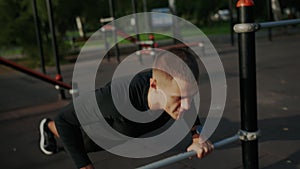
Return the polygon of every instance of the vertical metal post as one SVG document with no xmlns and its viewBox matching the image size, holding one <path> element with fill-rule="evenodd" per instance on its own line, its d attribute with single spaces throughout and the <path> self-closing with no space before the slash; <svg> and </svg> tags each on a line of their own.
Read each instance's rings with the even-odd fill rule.
<svg viewBox="0 0 300 169">
<path fill-rule="evenodd" d="M 152 30 L 150 26 L 152 26 L 150 24 L 150 20 L 149 15 L 148 13 L 143 16 L 145 16 L 144 19 L 144 23 L 146 26 L 146 30 L 147 32 L 151 32 Z M 148 12 L 147 6 L 147 0 L 143 0 L 143 11 L 144 13 Z"/>
<path fill-rule="evenodd" d="M 233 28 L 234 24 L 233 15 L 233 4 L 232 0 L 229 0 L 229 4 L 230 18 L 230 33 L 231 45 L 234 46 L 234 32 Z"/>
<path fill-rule="evenodd" d="M 267 13 L 268 21 L 273 21 L 273 13 L 271 5 L 271 0 L 267 0 Z M 268 28 L 268 35 L 269 41 L 272 41 L 272 28 Z"/>
<path fill-rule="evenodd" d="M 136 41 L 138 45 L 137 46 L 137 50 L 141 50 L 142 49 L 141 42 L 140 44 L 141 40 L 139 32 L 139 20 L 137 14 L 136 14 L 138 10 L 137 9 L 137 1 L 135 0 L 131 0 L 132 4 L 134 19 L 135 27 Z M 142 57 L 142 53 L 141 55 L 140 53 L 139 58 L 140 63 L 143 63 Z"/>
<path fill-rule="evenodd" d="M 139 27 L 139 23 L 138 19 L 139 21 L 137 14 L 136 16 L 137 10 L 137 2 L 136 0 L 132 0 L 132 5 L 134 17 L 135 25 L 135 30 L 137 42 L 140 42 Z M 138 50 L 141 50 L 141 46 L 139 44 L 138 46 Z"/>
<path fill-rule="evenodd" d="M 143 0 L 143 12 L 146 13 L 148 13 L 144 15 L 144 24 L 146 25 L 145 29 L 146 27 L 146 32 L 150 32 L 149 36 L 148 37 L 149 40 L 153 40 L 154 42 L 154 36 L 152 32 L 151 34 L 152 30 L 151 21 L 150 16 L 148 12 L 147 5 L 147 0 Z"/>
<path fill-rule="evenodd" d="M 107 58 L 109 62 L 110 59 L 110 54 L 109 50 L 110 46 L 109 43 L 107 39 L 107 31 L 105 27 L 103 27 L 103 32 L 102 30 L 104 40 L 105 42 L 105 48 L 108 52 L 107 53 Z"/>
<path fill-rule="evenodd" d="M 117 61 L 120 62 L 120 55 L 119 46 L 117 42 L 117 31 L 113 20 L 112 22 L 112 26 L 113 30 L 112 31 L 113 37 L 115 44 L 114 48 L 115 54 L 117 58 Z M 115 19 L 115 5 L 114 0 L 109 0 L 110 13 L 111 17 Z"/>
<path fill-rule="evenodd" d="M 240 89 L 241 111 L 241 130 L 248 132 L 257 132 L 258 129 L 257 124 L 257 111 L 256 76 L 256 70 L 255 47 L 255 32 L 249 32 L 247 33 L 241 33 L 238 35 L 239 49 L 239 60 L 240 82 Z M 244 169 L 258 169 L 258 140 L 256 139 L 254 140 L 242 140 L 242 147 L 243 163 Z M 239 11 L 239 23 L 254 23 L 253 12 L 254 4 L 253 0 L 239 0 L 237 3 L 238 13 Z"/>
<path fill-rule="evenodd" d="M 41 71 L 45 74 L 46 74 L 45 63 L 44 55 L 43 51 L 43 47 L 42 42 L 40 30 L 38 14 L 37 9 L 36 0 L 32 0 L 33 14 L 35 26 L 37 40 L 37 44 L 39 49 L 40 58 L 41 62 Z"/>
<path fill-rule="evenodd" d="M 172 24 L 173 32 L 173 36 L 179 39 L 179 40 L 183 40 L 182 39 L 179 28 L 178 23 L 177 16 L 176 18 L 177 12 L 175 2 L 175 0 L 168 0 L 169 5 L 169 9 L 170 9 L 172 15 L 175 15 L 173 16 L 172 17 Z M 174 44 L 181 43 L 181 42 L 174 38 Z"/>
<path fill-rule="evenodd" d="M 55 31 L 55 27 L 53 17 L 52 1 L 50 0 L 46 0 L 47 6 L 48 15 L 50 30 L 52 38 L 53 53 L 55 58 L 56 68 L 57 73 L 56 78 L 57 80 L 62 81 L 63 81 L 61 74 L 60 66 L 60 62 L 59 59 L 57 43 Z M 64 91 L 65 90 L 60 89 L 60 94 L 62 99 L 65 99 L 66 97 Z"/>
</svg>

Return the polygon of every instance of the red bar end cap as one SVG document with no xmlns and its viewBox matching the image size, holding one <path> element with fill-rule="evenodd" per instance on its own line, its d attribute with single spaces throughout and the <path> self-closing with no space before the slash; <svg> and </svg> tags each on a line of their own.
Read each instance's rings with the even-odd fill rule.
<svg viewBox="0 0 300 169">
<path fill-rule="evenodd" d="M 60 81 L 62 81 L 62 76 L 59 74 L 58 73 L 55 77 L 55 80 Z"/>
<path fill-rule="evenodd" d="M 236 7 L 243 7 L 254 6 L 254 1 L 252 0 L 239 0 L 236 5 Z"/>
</svg>

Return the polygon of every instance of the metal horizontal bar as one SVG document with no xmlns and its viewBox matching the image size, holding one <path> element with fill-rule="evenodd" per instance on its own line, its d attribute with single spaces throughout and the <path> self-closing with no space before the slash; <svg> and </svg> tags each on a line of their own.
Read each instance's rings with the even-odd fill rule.
<svg viewBox="0 0 300 169">
<path fill-rule="evenodd" d="M 196 155 L 197 154 L 195 151 L 191 151 L 189 152 L 181 153 L 177 155 L 169 157 L 165 159 L 152 163 L 149 164 L 141 167 L 135 168 L 138 169 L 153 169 L 161 167 L 177 162 L 188 158 Z M 225 145 L 229 144 L 238 140 L 239 140 L 239 135 L 237 134 L 233 136 L 222 140 L 217 142 L 213 144 L 214 146 L 214 148 L 219 148 Z"/>
<path fill-rule="evenodd" d="M 274 27 L 283 26 L 291 25 L 300 24 L 300 19 L 291 19 L 289 20 L 284 20 L 269 22 L 265 22 L 259 23 L 261 29 L 262 28 L 270 28 Z"/>
<path fill-rule="evenodd" d="M 57 85 L 63 88 L 67 89 L 71 89 L 72 87 L 70 85 L 60 81 L 56 80 L 55 79 L 41 73 L 37 72 L 25 67 L 15 63 L 9 60 L 5 59 L 1 57 L 0 58 L 0 64 L 2 64 L 12 68 L 19 71 L 23 73 L 25 73 L 31 76 L 39 79 L 54 85 Z"/>
<path fill-rule="evenodd" d="M 289 20 L 284 20 L 268 22 L 254 23 L 245 23 L 235 24 L 233 28 L 236 33 L 241 33 L 254 32 L 259 30 L 263 28 L 268 28 L 284 26 L 291 25 L 300 24 L 300 19 L 291 19 Z"/>
<path fill-rule="evenodd" d="M 111 17 L 107 18 L 101 18 L 100 21 L 101 23 L 105 23 L 110 22 L 114 20 L 114 17 Z"/>
</svg>

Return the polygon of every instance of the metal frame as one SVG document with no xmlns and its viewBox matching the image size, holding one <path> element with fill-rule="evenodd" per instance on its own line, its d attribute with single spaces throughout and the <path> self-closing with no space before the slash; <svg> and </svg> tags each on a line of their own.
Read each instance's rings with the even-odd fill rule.
<svg viewBox="0 0 300 169">
<path fill-rule="evenodd" d="M 279 27 L 291 25 L 300 24 L 300 19 L 291 19 L 289 20 L 285 20 L 269 22 L 255 23 L 247 23 L 235 24 L 234 27 L 234 31 L 237 33 L 241 33 L 254 32 L 264 28 L 268 28 Z"/>
<path fill-rule="evenodd" d="M 256 81 L 255 40 L 255 32 L 263 28 L 268 28 L 291 25 L 300 24 L 300 19 L 283 20 L 279 21 L 270 22 L 254 23 L 253 14 L 253 10 L 254 4 L 252 0 L 245 1 L 243 0 L 238 0 L 237 6 L 239 9 L 239 13 L 240 23 L 235 25 L 234 28 L 235 32 L 238 33 L 239 47 L 239 68 L 240 74 L 241 118 L 241 129 L 239 133 L 242 144 L 242 148 L 243 166 L 246 169 L 257 169 L 259 165 L 258 156 L 258 136 L 261 134 L 257 126 L 257 98 Z"/>
<path fill-rule="evenodd" d="M 41 63 L 41 70 L 45 75 L 46 73 L 45 62 L 43 48 L 41 33 L 40 28 L 40 24 L 38 14 L 36 0 L 32 0 L 33 15 L 35 26 L 36 35 L 37 43 L 39 51 Z"/>
<path fill-rule="evenodd" d="M 242 0 L 237 1 L 237 7 L 239 11 L 239 24 L 234 24 L 234 31 L 238 33 L 239 49 L 239 65 L 240 77 L 241 123 L 241 128 L 236 135 L 214 143 L 216 149 L 240 139 L 242 143 L 243 167 L 246 169 L 254 169 L 258 168 L 258 138 L 260 135 L 260 131 L 257 126 L 257 106 L 256 83 L 255 38 L 255 32 L 263 28 L 269 28 L 281 26 L 300 24 L 300 19 L 295 19 L 270 22 L 254 23 L 253 14 L 253 10 L 254 2 L 251 0 L 246 1 Z M 146 165 L 136 169 L 155 169 L 169 164 L 174 163 L 192 156 L 196 155 L 196 151 L 192 151 L 183 153 Z"/>
<path fill-rule="evenodd" d="M 55 62 L 57 75 L 59 81 L 63 81 L 63 79 L 61 75 L 60 63 L 59 56 L 58 48 L 57 43 L 55 29 L 54 21 L 53 16 L 52 0 L 46 0 L 47 10 L 48 14 L 49 26 L 52 40 L 51 38 L 52 43 L 53 53 L 53 54 L 55 58 Z M 66 98 L 64 91 L 65 90 L 59 90 L 61 98 L 63 99 L 67 99 Z"/>
<path fill-rule="evenodd" d="M 161 167 L 177 162 L 188 158 L 196 155 L 197 153 L 194 151 L 189 151 L 191 152 L 187 152 L 183 153 L 173 156 L 167 158 L 150 164 L 141 167 L 135 168 L 138 169 L 153 169 Z M 213 144 L 216 149 L 224 146 L 234 142 L 238 140 L 239 140 L 240 136 L 241 135 L 237 134 L 230 137 L 217 142 Z"/>
<path fill-rule="evenodd" d="M 46 82 L 60 87 L 66 89 L 70 90 L 70 92 L 75 92 L 71 90 L 71 85 L 65 83 L 54 79 L 42 73 L 37 72 L 25 67 L 8 60 L 1 57 L 0 58 L 0 64 L 2 64 L 6 66 L 10 67 L 21 72 L 29 75 L 33 77 L 37 78 Z"/>
<path fill-rule="evenodd" d="M 114 52 L 117 58 L 117 61 L 120 62 L 120 51 L 119 46 L 117 42 L 117 35 L 114 22 L 111 22 L 112 26 L 114 29 L 112 30 L 113 34 L 113 38 L 115 43 L 114 50 Z M 115 15 L 115 0 L 109 0 L 109 7 L 110 17 L 115 19 L 116 18 Z M 109 59 L 109 54 L 108 56 L 108 61 Z"/>
</svg>

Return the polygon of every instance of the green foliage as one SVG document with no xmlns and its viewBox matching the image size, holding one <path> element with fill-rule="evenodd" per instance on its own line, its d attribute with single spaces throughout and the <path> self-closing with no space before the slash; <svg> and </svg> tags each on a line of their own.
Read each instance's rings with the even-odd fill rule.
<svg viewBox="0 0 300 169">
<path fill-rule="evenodd" d="M 62 56 L 67 55 L 71 49 L 69 41 L 70 38 L 78 36 L 75 18 L 79 15 L 83 22 L 85 32 L 87 33 L 97 31 L 101 26 L 98 19 L 103 18 L 110 17 L 109 6 L 109 0 L 52 0 L 55 26 L 59 49 L 59 54 Z M 32 0 L 0 0 L 0 23 L 1 27 L 0 36 L 0 50 L 2 54 L 4 49 L 13 49 L 17 48 L 22 53 L 29 57 L 33 60 L 38 61 L 38 53 L 33 17 Z M 228 9 L 229 0 L 176 0 L 176 5 L 177 15 L 190 21 L 202 28 L 208 28 L 207 31 L 211 31 L 209 27 L 217 25 L 210 20 L 210 16 L 220 9 Z M 49 28 L 46 0 L 36 0 L 41 30 L 44 52 L 45 53 L 47 62 L 53 62 L 51 39 Z M 115 0 L 115 8 L 116 18 L 130 14 L 133 12 L 132 5 L 132 0 Z M 255 4 L 254 11 L 256 20 L 266 20 L 267 14 L 266 0 L 255 0 Z M 146 0 L 148 12 L 149 11 L 154 8 L 168 7 L 168 0 Z M 300 9 L 300 0 L 280 0 L 281 6 L 284 8 L 294 8 L 299 11 Z M 137 0 L 137 7 L 138 12 L 143 12 L 143 0 Z M 237 0 L 233 0 L 233 7 L 236 4 Z M 67 33 L 69 32 L 77 32 L 75 33 Z"/>
<path fill-rule="evenodd" d="M 29 45 L 25 43 L 30 43 L 35 40 L 35 38 L 34 25 L 29 24 L 27 23 L 33 22 L 31 15 L 32 14 L 29 8 L 28 7 L 28 2 L 26 1 L 10 0 L 11 1 L 1 0 L 0 3 L 0 24 L 2 25 L 0 33 L 0 43 L 2 47 L 8 47 L 11 45 L 18 45 L 20 44 Z"/>
<path fill-rule="evenodd" d="M 178 0 L 176 2 L 177 12 L 179 16 L 182 16 L 198 25 L 210 23 L 210 15 L 217 11 L 218 9 L 222 9 L 227 8 L 228 10 L 228 1 L 226 0 L 200 0 L 196 1 L 192 0 L 186 0 L 182 1 Z"/>
</svg>

